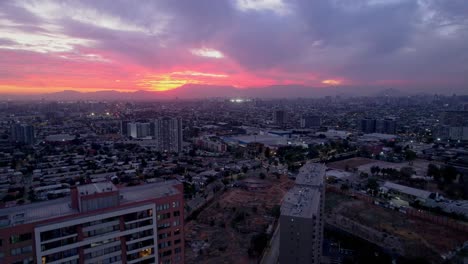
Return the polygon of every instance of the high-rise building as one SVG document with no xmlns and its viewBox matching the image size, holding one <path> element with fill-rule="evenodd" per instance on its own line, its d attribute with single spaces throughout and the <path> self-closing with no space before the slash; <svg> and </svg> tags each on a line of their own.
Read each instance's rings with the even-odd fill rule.
<svg viewBox="0 0 468 264">
<path fill-rule="evenodd" d="M 376 123 L 376 131 L 374 131 L 378 133 L 389 134 L 395 134 L 396 132 L 396 121 L 392 119 L 384 119 L 382 120 L 377 120 Z"/>
<path fill-rule="evenodd" d="M 184 263 L 184 241 L 183 216 L 184 210 L 182 185 L 175 181 L 168 181 L 163 183 L 151 184 L 117 189 L 110 181 L 79 186 L 73 189 L 70 197 L 0 209 L 0 263 L 67 263 L 71 264 L 88 263 Z"/>
<path fill-rule="evenodd" d="M 163 152 L 178 152 L 182 151 L 182 120 L 179 118 L 174 118 L 165 117 L 156 119 L 151 122 L 135 122 L 121 121 L 121 131 L 122 135 L 133 138 L 138 139 L 150 138 L 151 136 L 156 142 L 156 149 Z"/>
<path fill-rule="evenodd" d="M 32 125 L 22 124 L 13 124 L 11 128 L 11 140 L 14 142 L 29 144 L 34 144 L 35 140 L 35 135 L 34 128 Z"/>
<path fill-rule="evenodd" d="M 324 213 L 324 189 L 325 165 L 314 163 L 308 163 L 301 168 L 295 181 L 295 185 L 285 196 L 281 207 L 280 226 L 280 242 L 279 263 L 321 263 L 322 247 L 323 241 Z"/>
<path fill-rule="evenodd" d="M 442 123 L 449 126 L 456 127 L 467 127 L 468 125 L 468 111 L 444 111 L 442 115 Z"/>
<path fill-rule="evenodd" d="M 396 132 L 396 121 L 392 119 L 388 118 L 383 119 L 379 120 L 368 118 L 361 120 L 361 131 L 365 133 L 376 133 L 391 134 L 395 134 Z"/>
<path fill-rule="evenodd" d="M 134 122 L 122 121 L 121 124 L 121 134 L 125 136 L 130 137 L 137 139 L 139 139 L 153 136 L 152 132 L 151 131 L 152 124 L 148 122 Z"/>
<path fill-rule="evenodd" d="M 128 124 L 131 122 L 127 121 L 121 121 L 120 125 L 120 129 L 121 135 L 126 136 L 128 136 Z"/>
<path fill-rule="evenodd" d="M 182 152 L 182 120 L 179 118 L 174 118 L 165 117 L 154 120 L 154 127 L 151 128 L 152 131 L 154 131 L 154 137 L 158 143 L 158 147 L 160 151 L 175 152 Z"/>
<path fill-rule="evenodd" d="M 152 136 L 151 131 L 151 124 L 149 123 L 136 123 L 136 132 L 137 138 L 143 138 L 150 137 Z"/>
<path fill-rule="evenodd" d="M 468 141 L 468 111 L 445 111 L 442 116 L 442 125 L 438 127 L 437 136 L 442 139 Z"/>
<path fill-rule="evenodd" d="M 373 119 L 366 118 L 361 120 L 361 131 L 365 133 L 375 133 L 376 131 L 376 121 L 377 120 Z"/>
<path fill-rule="evenodd" d="M 322 118 L 319 116 L 310 115 L 306 115 L 306 116 L 301 117 L 300 124 L 301 128 L 317 128 L 321 126 L 322 122 Z"/>
<path fill-rule="evenodd" d="M 274 117 L 273 117 L 275 125 L 284 125 L 286 122 L 287 115 L 285 111 L 283 110 L 276 110 L 274 113 Z"/>
</svg>

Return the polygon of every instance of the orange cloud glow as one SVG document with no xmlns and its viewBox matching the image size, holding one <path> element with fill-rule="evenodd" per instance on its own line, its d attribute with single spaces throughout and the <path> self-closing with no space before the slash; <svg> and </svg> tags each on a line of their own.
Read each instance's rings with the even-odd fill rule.
<svg viewBox="0 0 468 264">
<path fill-rule="evenodd" d="M 328 80 L 324 80 L 320 83 L 324 84 L 329 85 L 335 86 L 333 85 L 338 85 L 342 83 L 342 81 L 338 80 L 330 79 L 326 79 Z"/>
</svg>

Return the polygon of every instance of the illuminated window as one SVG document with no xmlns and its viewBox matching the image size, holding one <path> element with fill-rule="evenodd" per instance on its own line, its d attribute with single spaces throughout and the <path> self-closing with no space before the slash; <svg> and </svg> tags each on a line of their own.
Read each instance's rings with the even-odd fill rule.
<svg viewBox="0 0 468 264">
<path fill-rule="evenodd" d="M 146 257 L 152 255 L 152 248 L 149 248 L 145 249 L 139 252 L 139 257 L 141 258 Z"/>
</svg>

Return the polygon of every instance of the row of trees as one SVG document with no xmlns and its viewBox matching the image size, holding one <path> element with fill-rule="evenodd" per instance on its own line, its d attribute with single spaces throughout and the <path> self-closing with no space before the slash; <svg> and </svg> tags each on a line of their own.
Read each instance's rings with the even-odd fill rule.
<svg viewBox="0 0 468 264">
<path fill-rule="evenodd" d="M 455 167 L 451 166 L 445 166 L 440 168 L 437 166 L 433 164 L 429 164 L 428 167 L 427 174 L 432 177 L 439 183 L 445 184 L 449 184 L 453 182 L 456 178 L 459 173 L 458 172 Z"/>
</svg>

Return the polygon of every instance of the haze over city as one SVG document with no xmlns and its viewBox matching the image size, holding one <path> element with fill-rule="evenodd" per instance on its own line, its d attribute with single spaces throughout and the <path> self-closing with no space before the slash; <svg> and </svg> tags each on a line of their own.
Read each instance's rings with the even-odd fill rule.
<svg viewBox="0 0 468 264">
<path fill-rule="evenodd" d="M 0 0 L 0 264 L 401 264 L 468 264 L 468 0 Z"/>
<path fill-rule="evenodd" d="M 90 92 L 112 90 L 120 92 L 159 91 L 161 97 L 214 97 L 239 95 L 269 97 L 310 97 L 328 94 L 371 95 L 390 89 L 407 93 L 466 93 L 468 65 L 467 3 L 463 0 L 442 1 L 434 0 L 406 0 L 312 1 L 304 0 L 286 1 L 276 0 L 196 1 L 73 1 L 0 1 L 0 94 L 11 96 L 15 94 L 26 96 L 64 91 Z"/>
</svg>

